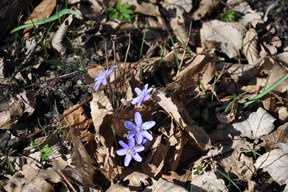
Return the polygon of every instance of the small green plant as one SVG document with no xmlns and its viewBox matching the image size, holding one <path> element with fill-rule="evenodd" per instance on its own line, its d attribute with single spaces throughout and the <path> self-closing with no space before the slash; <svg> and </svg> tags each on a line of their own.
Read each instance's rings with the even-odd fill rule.
<svg viewBox="0 0 288 192">
<path fill-rule="evenodd" d="M 235 11 L 231 10 L 228 11 L 224 13 L 221 13 L 220 16 L 224 21 L 230 22 L 234 20 L 235 18 Z"/>
<path fill-rule="evenodd" d="M 36 147 L 36 149 L 40 151 L 41 155 L 40 153 L 40 157 L 42 161 L 46 161 L 48 156 L 49 156 L 49 155 L 53 150 L 53 148 L 48 146 L 48 144 L 47 144 L 43 147 L 41 148 L 39 144 L 35 143 L 31 138 L 30 146 L 32 147 Z"/>
<path fill-rule="evenodd" d="M 125 3 L 122 4 L 120 0 L 116 5 L 116 9 L 114 8 L 108 8 L 109 15 L 108 15 L 110 19 L 114 19 L 116 18 L 121 21 L 133 22 L 132 21 L 132 17 L 134 16 L 130 15 L 134 13 L 133 12 L 131 9 L 129 9 L 132 5 Z"/>
<path fill-rule="evenodd" d="M 40 150 L 41 154 L 40 156 L 42 160 L 43 161 L 47 160 L 48 155 L 53 151 L 53 148 L 48 146 L 48 144 L 47 144 Z"/>
</svg>

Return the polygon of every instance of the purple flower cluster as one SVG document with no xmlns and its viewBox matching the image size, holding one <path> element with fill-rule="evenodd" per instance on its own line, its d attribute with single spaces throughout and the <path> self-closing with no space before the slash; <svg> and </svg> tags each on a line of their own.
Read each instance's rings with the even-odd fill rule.
<svg viewBox="0 0 288 192">
<path fill-rule="evenodd" d="M 149 88 L 148 90 L 148 84 L 145 84 L 142 90 L 141 90 L 137 87 L 134 89 L 137 95 L 137 97 L 133 99 L 132 104 L 134 104 L 132 105 L 137 104 L 137 107 L 141 107 L 139 106 L 143 103 L 141 102 L 148 100 L 150 97 L 149 93 L 153 90 L 153 88 Z"/>
<path fill-rule="evenodd" d="M 156 123 L 155 121 L 151 121 L 143 122 L 140 112 L 136 112 L 134 118 L 134 123 L 130 121 L 125 121 L 124 126 L 129 130 L 129 134 L 127 136 L 128 142 L 127 144 L 120 140 L 119 143 L 122 148 L 117 150 L 116 153 L 120 156 L 125 156 L 124 161 L 124 166 L 128 166 L 133 158 L 137 162 L 142 162 L 142 157 L 138 154 L 146 148 L 143 146 L 149 139 L 149 141 L 153 140 L 153 136 L 151 134 L 148 130 L 152 128 Z M 131 101 L 133 105 L 137 104 L 137 107 L 140 107 L 142 103 L 150 98 L 149 93 L 154 89 L 148 88 L 148 84 L 145 84 L 142 90 L 137 87 L 134 89 L 137 95 L 138 96 Z M 107 85 L 107 79 L 111 72 L 118 66 L 114 66 L 108 69 L 107 69 L 100 74 L 95 80 L 94 90 L 97 91 L 101 85 Z"/>
<path fill-rule="evenodd" d="M 142 160 L 141 156 L 137 153 L 142 151 L 146 148 L 144 148 L 143 144 L 145 144 L 147 140 L 152 141 L 153 137 L 147 130 L 151 129 L 156 123 L 155 121 L 151 121 L 143 122 L 140 112 L 136 112 L 134 118 L 135 123 L 128 121 L 125 122 L 124 125 L 130 132 L 127 137 L 129 139 L 128 144 L 125 144 L 121 139 L 119 142 L 123 149 L 120 149 L 115 152 L 119 155 L 122 156 L 126 155 L 125 156 L 124 163 L 125 166 L 128 166 L 133 157 L 137 162 L 141 162 Z M 136 144 L 135 146 L 135 142 L 136 140 Z"/>
</svg>

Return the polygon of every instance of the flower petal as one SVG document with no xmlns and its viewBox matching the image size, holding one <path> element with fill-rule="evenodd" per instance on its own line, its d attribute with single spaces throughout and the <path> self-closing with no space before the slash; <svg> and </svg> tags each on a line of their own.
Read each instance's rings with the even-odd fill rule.
<svg viewBox="0 0 288 192">
<path fill-rule="evenodd" d="M 137 153 L 133 154 L 134 161 L 135 159 L 137 162 L 141 162 L 142 161 L 142 157 Z"/>
<path fill-rule="evenodd" d="M 149 99 L 150 98 L 149 94 L 147 94 L 143 97 L 143 101 L 145 101 Z"/>
<path fill-rule="evenodd" d="M 149 88 L 146 92 L 147 94 L 153 90 L 152 86 L 151 88 Z"/>
<path fill-rule="evenodd" d="M 124 166 L 128 166 L 132 158 L 132 155 L 131 154 L 127 154 L 125 157 L 124 162 Z"/>
<path fill-rule="evenodd" d="M 129 121 L 125 121 L 124 124 L 124 126 L 128 129 L 132 131 L 136 129 L 136 126 L 133 122 Z"/>
<path fill-rule="evenodd" d="M 138 101 L 137 106 L 138 107 L 140 107 L 143 101 L 143 98 L 140 98 L 142 99 Z"/>
<path fill-rule="evenodd" d="M 137 97 L 133 99 L 132 102 L 133 105 L 137 103 L 143 99 L 141 97 Z"/>
<path fill-rule="evenodd" d="M 156 123 L 155 121 L 146 121 L 148 122 L 144 122 L 141 127 L 142 129 L 147 130 L 153 127 Z"/>
<path fill-rule="evenodd" d="M 121 147 L 125 149 L 129 147 L 128 145 L 121 140 L 120 139 L 119 143 L 121 146 Z"/>
<path fill-rule="evenodd" d="M 128 146 L 132 148 L 133 147 L 135 146 L 135 139 L 134 138 L 130 138 L 128 141 Z"/>
<path fill-rule="evenodd" d="M 137 95 L 141 95 L 142 91 L 137 87 L 133 90 L 135 91 Z"/>
<path fill-rule="evenodd" d="M 141 145 L 142 146 L 138 146 L 134 147 L 134 149 L 136 152 L 140 152 L 144 150 L 145 148 L 145 147 Z"/>
<path fill-rule="evenodd" d="M 123 156 L 127 154 L 127 150 L 125 149 L 120 149 L 115 152 L 120 156 Z"/>
<path fill-rule="evenodd" d="M 153 136 L 147 131 L 142 131 L 141 135 L 142 133 L 142 137 L 143 136 L 150 141 L 153 140 Z"/>
<path fill-rule="evenodd" d="M 148 84 L 145 84 L 142 90 L 142 91 L 146 92 L 148 88 Z"/>
<path fill-rule="evenodd" d="M 134 131 L 130 132 L 127 136 L 128 139 L 130 139 L 134 137 L 136 135 L 137 131 Z"/>
<path fill-rule="evenodd" d="M 105 77 L 102 82 L 103 85 L 106 85 L 107 83 L 107 79 Z"/>
<path fill-rule="evenodd" d="M 97 81 L 94 86 L 94 89 L 96 92 L 101 84 L 99 81 Z"/>
<path fill-rule="evenodd" d="M 139 112 L 135 112 L 134 120 L 136 124 L 136 126 L 140 126 L 139 127 L 141 126 L 143 121 L 142 120 L 141 114 Z"/>
<path fill-rule="evenodd" d="M 137 144 L 141 144 L 142 143 L 143 137 L 141 133 L 142 132 L 137 132 L 135 137 Z"/>
</svg>

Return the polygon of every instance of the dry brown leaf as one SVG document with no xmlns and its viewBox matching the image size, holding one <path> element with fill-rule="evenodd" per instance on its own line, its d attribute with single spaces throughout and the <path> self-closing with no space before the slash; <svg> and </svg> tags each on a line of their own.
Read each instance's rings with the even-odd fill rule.
<svg viewBox="0 0 288 192">
<path fill-rule="evenodd" d="M 228 190 L 226 187 L 225 183 L 222 179 L 218 179 L 213 170 L 205 172 L 202 174 L 194 176 L 194 175 L 192 176 L 191 185 L 192 191 L 203 192 L 211 191 L 216 192 L 228 192 Z"/>
<path fill-rule="evenodd" d="M 185 90 L 190 88 L 194 88 L 198 86 L 200 81 L 206 89 L 208 84 L 214 76 L 215 74 L 215 63 L 213 59 L 213 57 L 202 55 L 198 55 L 189 62 L 187 67 L 183 70 L 179 72 L 175 79 L 177 79 L 171 83 L 167 85 L 167 88 L 177 90 Z"/>
<path fill-rule="evenodd" d="M 182 1 L 174 0 L 168 0 L 164 1 L 159 2 L 165 7 L 170 4 L 171 5 L 172 5 L 176 7 L 176 6 L 184 10 L 185 10 L 186 13 L 190 12 L 192 9 L 192 0 L 180 0 Z"/>
<path fill-rule="evenodd" d="M 243 153 L 242 153 L 235 150 L 231 153 L 226 154 L 228 155 L 222 155 L 220 158 L 221 165 L 224 169 L 226 173 L 231 173 L 236 175 L 237 179 L 239 179 L 245 181 L 251 180 L 252 177 L 255 171 L 254 169 L 253 160 L 252 158 L 247 156 Z"/>
<path fill-rule="evenodd" d="M 288 163 L 288 154 L 287 156 L 288 150 L 288 144 L 286 143 L 277 143 L 278 148 L 264 154 L 257 159 L 254 165 L 258 169 L 263 169 L 263 171 L 267 171 L 270 174 L 274 181 L 275 181 L 280 185 L 284 185 L 284 184 L 288 185 L 288 166 L 287 161 Z"/>
<path fill-rule="evenodd" d="M 258 35 L 255 29 L 254 28 L 250 28 L 246 33 L 243 43 L 243 52 L 245 56 L 248 61 L 249 64 L 255 65 L 258 61 L 259 57 L 259 53 L 257 48 L 258 42 Z"/>
<path fill-rule="evenodd" d="M 8 99 L 8 98 L 3 99 L 0 104 L 0 129 L 4 129 L 5 130 L 10 129 L 13 125 L 17 123 L 18 119 L 20 118 L 22 114 L 27 113 L 30 115 L 34 112 L 34 108 L 32 107 L 28 98 L 27 97 L 26 91 L 23 91 L 23 92 L 17 95 L 16 97 Z"/>
<path fill-rule="evenodd" d="M 263 19 L 262 18 L 263 14 L 261 12 L 257 12 L 257 11 L 251 9 L 250 5 L 246 1 L 239 4 L 239 2 L 231 0 L 232 1 L 227 2 L 228 6 L 233 6 L 234 3 L 237 5 L 233 8 L 231 9 L 242 14 L 241 19 L 240 17 L 239 22 L 246 26 L 249 23 L 251 23 L 253 27 L 256 27 L 256 24 L 261 23 L 263 23 Z"/>
<path fill-rule="evenodd" d="M 106 10 L 103 8 L 103 4 L 98 2 L 97 0 L 89 0 L 84 2 L 87 2 L 85 3 L 80 3 L 80 9 L 82 14 L 86 17 L 90 19 L 96 20 L 96 21 L 100 22 L 103 18 L 104 17 L 100 15 Z"/>
<path fill-rule="evenodd" d="M 184 188 L 173 183 L 167 181 L 161 178 L 158 181 L 154 180 L 153 181 L 153 185 L 148 187 L 143 191 L 146 192 L 153 190 L 151 191 L 155 192 L 164 192 L 162 191 L 169 192 L 186 192 L 188 191 Z"/>
<path fill-rule="evenodd" d="M 171 98 L 166 97 L 164 91 L 160 90 L 158 90 L 153 97 L 164 110 L 173 117 L 173 118 L 182 129 L 185 130 L 190 137 L 188 137 L 194 141 L 192 142 L 196 142 L 199 148 L 204 151 L 212 146 L 210 144 L 210 139 L 206 132 L 200 127 L 198 127 L 194 121 L 190 118 L 188 113 L 185 109 L 183 105 L 184 104 L 179 103 L 179 104 L 174 103 Z"/>
<path fill-rule="evenodd" d="M 169 17 L 170 25 L 174 32 L 179 42 L 183 42 L 183 43 L 187 44 L 189 40 L 189 36 L 187 28 L 186 28 L 184 15 L 185 13 L 184 9 L 179 6 L 179 5 L 173 3 L 171 4 L 170 2 L 166 2 L 164 3 L 163 4 L 164 9 L 165 7 L 167 13 L 167 17 Z M 181 2 L 183 1 L 179 1 L 177 2 Z M 191 4 L 192 6 L 192 3 Z"/>
<path fill-rule="evenodd" d="M 182 183 L 186 183 L 187 181 L 191 181 L 192 177 L 191 174 L 192 176 L 192 172 L 189 168 L 189 170 L 187 170 L 185 174 L 181 175 L 179 175 L 175 172 L 174 171 L 170 171 L 170 174 L 172 175 L 162 175 L 162 178 L 165 179 L 170 182 L 174 182 L 175 180 L 180 182 Z"/>
<path fill-rule="evenodd" d="M 37 192 L 41 191 L 46 192 L 54 191 L 54 189 L 52 185 L 53 183 L 55 184 L 59 182 L 62 182 L 62 178 L 53 170 L 50 167 L 46 170 L 39 169 L 30 164 L 27 164 L 23 166 L 23 168 L 22 175 L 18 173 L 16 173 L 12 176 L 10 176 L 10 180 L 9 181 L 4 187 L 5 190 L 10 191 L 14 191 Z"/>
<path fill-rule="evenodd" d="M 91 114 L 95 131 L 95 139 L 96 143 L 95 158 L 103 174 L 109 179 L 113 179 L 117 173 L 114 172 L 115 163 L 114 158 L 115 154 L 113 144 L 114 141 L 113 136 L 112 127 L 110 127 L 111 117 L 113 113 L 113 109 L 111 104 L 108 98 L 103 91 L 98 91 L 93 93 L 93 98 L 91 102 L 90 101 Z"/>
<path fill-rule="evenodd" d="M 268 134 L 274 129 L 274 125 L 273 123 L 276 119 L 272 116 L 266 111 L 262 108 L 260 106 L 257 111 L 250 114 L 248 119 L 244 121 L 238 123 L 234 123 L 233 126 L 235 129 L 241 132 L 241 136 L 243 137 L 247 137 L 251 139 L 259 138 L 260 137 L 264 135 Z"/>
<path fill-rule="evenodd" d="M 144 167 L 145 171 L 144 171 L 145 173 L 150 175 L 151 173 L 155 176 L 154 177 L 156 176 L 160 173 L 164 166 L 165 159 L 167 158 L 169 149 L 170 149 L 170 145 L 168 144 L 164 144 L 162 141 L 162 136 L 157 136 L 151 148 L 151 151 L 147 157 L 142 164 L 145 165 L 149 165 Z"/>
<path fill-rule="evenodd" d="M 88 141 L 90 133 L 89 134 L 88 129 L 92 124 L 91 120 L 89 120 L 85 111 L 83 107 L 81 105 L 81 108 L 78 104 L 73 106 L 72 106 L 65 110 L 63 113 L 64 118 L 63 119 L 61 122 L 62 126 L 69 129 L 69 127 L 73 127 L 75 132 L 73 133 L 77 136 L 80 136 L 80 139 L 83 141 Z"/>
<path fill-rule="evenodd" d="M 118 184 L 114 184 L 114 183 L 105 191 L 108 192 L 131 192 L 131 190 L 127 187 L 122 186 Z"/>
<path fill-rule="evenodd" d="M 202 47 L 203 46 L 205 45 L 205 41 L 214 41 L 218 43 L 220 43 L 220 47 L 223 52 L 230 58 L 233 58 L 240 55 L 239 50 L 241 49 L 242 43 L 242 31 L 246 29 L 245 28 L 242 24 L 235 22 L 224 22 L 218 20 L 214 20 L 207 22 L 203 23 L 202 29 L 200 31 Z"/>
<path fill-rule="evenodd" d="M 149 176 L 143 173 L 137 172 L 139 171 L 135 171 L 125 177 L 123 180 L 125 181 L 129 181 L 128 186 L 135 187 L 141 187 L 141 186 L 143 183 L 146 187 L 149 183 L 147 179 L 149 178 Z"/>
<path fill-rule="evenodd" d="M 199 8 L 194 12 L 192 18 L 195 20 L 199 20 L 208 14 L 211 14 L 214 10 L 214 9 L 218 7 L 218 6 L 221 1 L 219 0 L 212 0 L 214 1 L 208 0 L 201 0 Z"/>
<path fill-rule="evenodd" d="M 125 3 L 127 3 L 135 6 L 135 12 L 136 12 L 146 15 L 158 17 L 161 16 L 159 9 L 159 7 L 151 3 L 148 3 L 143 1 L 139 4 L 137 0 L 124 0 L 120 2 Z"/>
<path fill-rule="evenodd" d="M 56 5 L 57 1 L 58 0 L 42 0 L 39 5 L 35 8 L 25 23 L 26 24 L 34 22 L 48 18 L 52 13 Z M 33 27 L 29 27 L 24 29 L 23 33 L 25 33 Z"/>
<path fill-rule="evenodd" d="M 268 135 L 263 136 L 262 139 L 267 142 L 272 142 L 276 144 L 277 143 L 288 143 L 288 122 L 286 122 L 286 123 L 280 126 L 274 131 Z"/>
<path fill-rule="evenodd" d="M 275 83 L 278 80 L 284 76 L 288 73 L 288 67 L 287 65 L 286 67 L 284 62 L 283 65 L 281 61 L 278 61 L 272 58 L 265 58 L 261 64 L 261 71 L 265 73 L 265 74 L 269 74 L 270 72 L 270 76 L 268 81 L 266 87 L 268 87 Z M 288 78 L 279 85 L 272 90 L 282 93 L 286 91 L 288 91 Z"/>
</svg>

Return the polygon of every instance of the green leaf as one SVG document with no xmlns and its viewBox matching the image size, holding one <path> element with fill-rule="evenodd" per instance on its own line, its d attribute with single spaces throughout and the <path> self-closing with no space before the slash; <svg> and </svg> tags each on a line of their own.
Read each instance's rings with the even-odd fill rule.
<svg viewBox="0 0 288 192">
<path fill-rule="evenodd" d="M 11 34 L 22 29 L 24 29 L 28 27 L 31 27 L 40 25 L 51 22 L 58 19 L 63 16 L 67 14 L 71 14 L 80 15 L 81 17 L 83 16 L 79 13 L 73 10 L 69 9 L 64 9 L 59 12 L 53 15 L 46 19 L 41 20 L 27 24 L 19 26 L 10 31 Z"/>
</svg>

